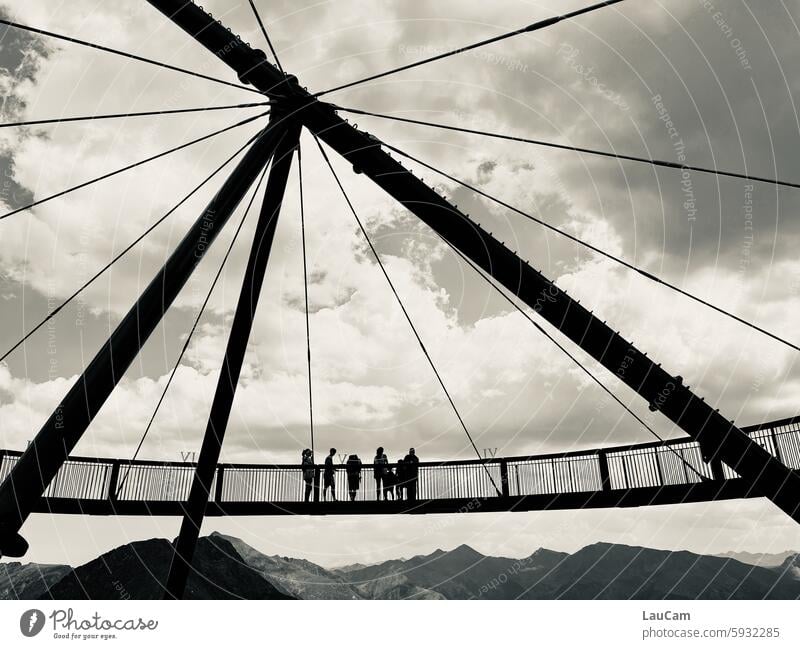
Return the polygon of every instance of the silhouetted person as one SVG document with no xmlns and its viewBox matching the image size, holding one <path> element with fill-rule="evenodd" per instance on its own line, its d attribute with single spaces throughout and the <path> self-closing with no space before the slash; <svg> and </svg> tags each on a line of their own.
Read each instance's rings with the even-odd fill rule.
<svg viewBox="0 0 800 649">
<path fill-rule="evenodd" d="M 395 496 L 397 500 L 403 500 L 403 492 L 407 485 L 407 480 L 406 469 L 404 459 L 399 459 L 397 463 L 396 474 Z"/>
<path fill-rule="evenodd" d="M 415 453 L 415 448 L 410 448 L 409 452 L 405 457 L 403 462 L 405 475 L 406 497 L 408 501 L 415 501 L 417 492 L 418 470 L 419 459 Z"/>
<path fill-rule="evenodd" d="M 302 469 L 303 480 L 305 484 L 305 502 L 309 502 L 313 486 L 315 470 L 311 450 L 306 448 L 302 453 L 301 469 Z"/>
<path fill-rule="evenodd" d="M 383 488 L 384 500 L 388 500 L 390 495 L 394 501 L 396 497 L 395 489 L 397 485 L 397 477 L 392 468 L 387 466 L 386 471 L 383 476 Z"/>
<path fill-rule="evenodd" d="M 355 501 L 358 490 L 360 486 L 361 478 L 362 463 L 360 459 L 357 455 L 353 454 L 349 456 L 346 465 L 346 470 L 348 486 L 348 490 L 351 501 Z"/>
<path fill-rule="evenodd" d="M 383 448 L 384 447 L 379 447 L 376 451 L 376 455 L 374 459 L 374 476 L 376 483 L 377 500 L 380 500 L 383 493 L 382 486 L 385 474 L 388 472 L 388 460 Z"/>
<path fill-rule="evenodd" d="M 328 455 L 325 460 L 323 476 L 323 500 L 327 500 L 327 491 L 330 487 L 333 501 L 337 501 L 335 489 L 335 467 L 333 461 L 336 452 L 336 448 L 331 448 Z"/>
</svg>

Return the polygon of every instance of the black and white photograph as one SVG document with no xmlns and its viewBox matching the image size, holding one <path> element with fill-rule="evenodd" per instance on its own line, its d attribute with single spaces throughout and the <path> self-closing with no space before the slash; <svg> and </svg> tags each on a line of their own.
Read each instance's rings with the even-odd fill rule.
<svg viewBox="0 0 800 649">
<path fill-rule="evenodd" d="M 357 641 L 407 649 L 410 643 L 631 646 L 799 646 L 800 621 L 800 0 L 202 0 L 0 0 L 0 636 L 5 646 L 108 642 L 120 647 L 153 643 L 320 643 L 349 649 Z"/>
</svg>

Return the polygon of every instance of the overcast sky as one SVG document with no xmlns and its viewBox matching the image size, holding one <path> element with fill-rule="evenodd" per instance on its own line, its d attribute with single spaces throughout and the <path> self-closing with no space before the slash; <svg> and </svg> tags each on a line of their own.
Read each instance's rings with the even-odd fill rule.
<svg viewBox="0 0 800 649">
<path fill-rule="evenodd" d="M 799 181 L 800 3 L 787 1 L 630 0 L 591 15 L 325 97 L 336 104 L 468 127 L 676 161 Z M 800 304 L 799 191 L 694 173 L 682 183 L 681 172 L 351 115 L 358 126 L 508 202 L 796 342 Z M 335 165 L 479 447 L 514 455 L 652 440 L 640 426 L 403 209 L 334 156 Z M 381 444 L 394 460 L 414 445 L 422 459 L 470 458 L 472 451 L 314 144 L 302 138 L 309 263 L 316 445 L 370 458 Z M 460 207 L 741 425 L 799 414 L 800 372 L 793 351 L 595 255 L 427 171 L 418 174 L 450 193 Z M 767 502 L 752 501 L 641 510 L 388 519 L 214 520 L 206 526 L 243 537 L 261 549 L 332 564 L 425 552 L 466 542 L 487 553 L 525 556 L 540 546 L 569 550 L 599 540 L 701 551 L 800 549 L 797 527 Z M 260 128 L 260 121 L 0 222 L 0 346 L 4 350 L 180 199 Z M 500 33 L 585 4 L 573 1 L 422 2 L 407 0 L 284 1 L 258 3 L 283 65 L 311 90 L 320 90 Z M 226 461 L 295 461 L 309 440 L 297 168 L 291 179 L 223 452 Z M 23 449 L 218 187 L 210 183 L 0 367 L 0 446 Z M 259 95 L 10 29 L 0 34 L 1 121 L 232 104 L 257 100 Z M 14 208 L 256 114 L 257 108 L 0 130 L 0 209 Z M 144 1 L 4 0 L 1 12 L 21 22 L 136 53 L 232 81 L 235 75 Z M 233 232 L 232 221 L 76 449 L 80 455 L 131 457 Z M 172 460 L 199 448 L 255 222 L 250 218 L 140 455 Z M 26 527 L 31 560 L 79 562 L 128 540 L 177 533 L 178 520 L 33 518 Z M 204 7 L 255 46 L 266 48 L 246 1 L 205 0 Z M 593 363 L 587 363 L 664 437 L 682 435 Z"/>
</svg>

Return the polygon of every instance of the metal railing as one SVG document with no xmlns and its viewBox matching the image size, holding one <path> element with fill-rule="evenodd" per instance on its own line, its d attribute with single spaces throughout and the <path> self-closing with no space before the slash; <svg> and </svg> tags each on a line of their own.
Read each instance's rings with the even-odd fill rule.
<svg viewBox="0 0 800 649">
<path fill-rule="evenodd" d="M 688 438 L 667 441 L 536 456 L 419 463 L 416 487 L 418 500 L 492 497 L 498 495 L 491 480 L 509 497 L 632 489 L 698 483 L 702 479 L 719 480 L 739 477 L 730 467 L 704 463 L 698 443 Z M 47 498 L 124 501 L 182 501 L 187 499 L 195 467 L 194 463 L 82 458 L 72 458 L 63 465 L 45 493 Z M 304 501 L 306 484 L 300 465 L 219 464 L 209 500 L 220 502 L 300 502 Z M 800 416 L 742 429 L 791 469 L 800 469 Z M 376 500 L 378 495 L 373 464 L 363 464 L 355 497 L 359 501 Z M 338 500 L 349 500 L 347 465 L 337 464 L 333 475 Z M 0 482 L 7 477 L 21 452 L 0 450 Z M 323 466 L 315 465 L 311 499 L 323 498 Z M 389 463 L 388 467 L 395 476 L 397 465 Z"/>
</svg>

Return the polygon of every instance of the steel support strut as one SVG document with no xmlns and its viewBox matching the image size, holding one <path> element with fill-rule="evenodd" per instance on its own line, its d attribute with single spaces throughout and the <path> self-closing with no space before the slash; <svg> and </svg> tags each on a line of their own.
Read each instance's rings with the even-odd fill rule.
<svg viewBox="0 0 800 649">
<path fill-rule="evenodd" d="M 276 228 L 294 152 L 299 143 L 300 125 L 296 121 L 286 120 L 272 160 L 264 198 L 233 321 L 225 354 L 212 405 L 179 535 L 175 547 L 164 595 L 164 599 L 179 599 L 183 596 L 197 542 L 206 510 L 235 393 L 251 331 Z M 273 112 L 273 119 L 280 119 L 277 107 Z"/>
<path fill-rule="evenodd" d="M 796 521 L 800 522 L 800 475 L 785 466 L 687 387 L 679 376 L 671 375 L 537 271 L 407 170 L 382 149 L 380 141 L 350 125 L 336 114 L 335 106 L 316 100 L 290 76 L 285 76 L 267 62 L 264 53 L 251 48 L 192 2 L 185 0 L 146 0 L 158 9 L 232 68 L 243 82 L 250 83 L 270 97 L 281 97 L 284 104 L 292 103 L 298 120 L 387 192 L 423 221 L 646 400 L 652 410 L 658 410 L 700 443 L 706 461 L 722 461 L 740 474 L 754 492 L 769 498 Z"/>
<path fill-rule="evenodd" d="M 154 278 L 43 426 L 0 487 L 0 555 L 23 556 L 27 550 L 27 543 L 19 534 L 19 530 L 62 465 L 180 291 L 243 197 L 272 154 L 277 142 L 277 129 L 267 128 L 255 141 Z"/>
</svg>

